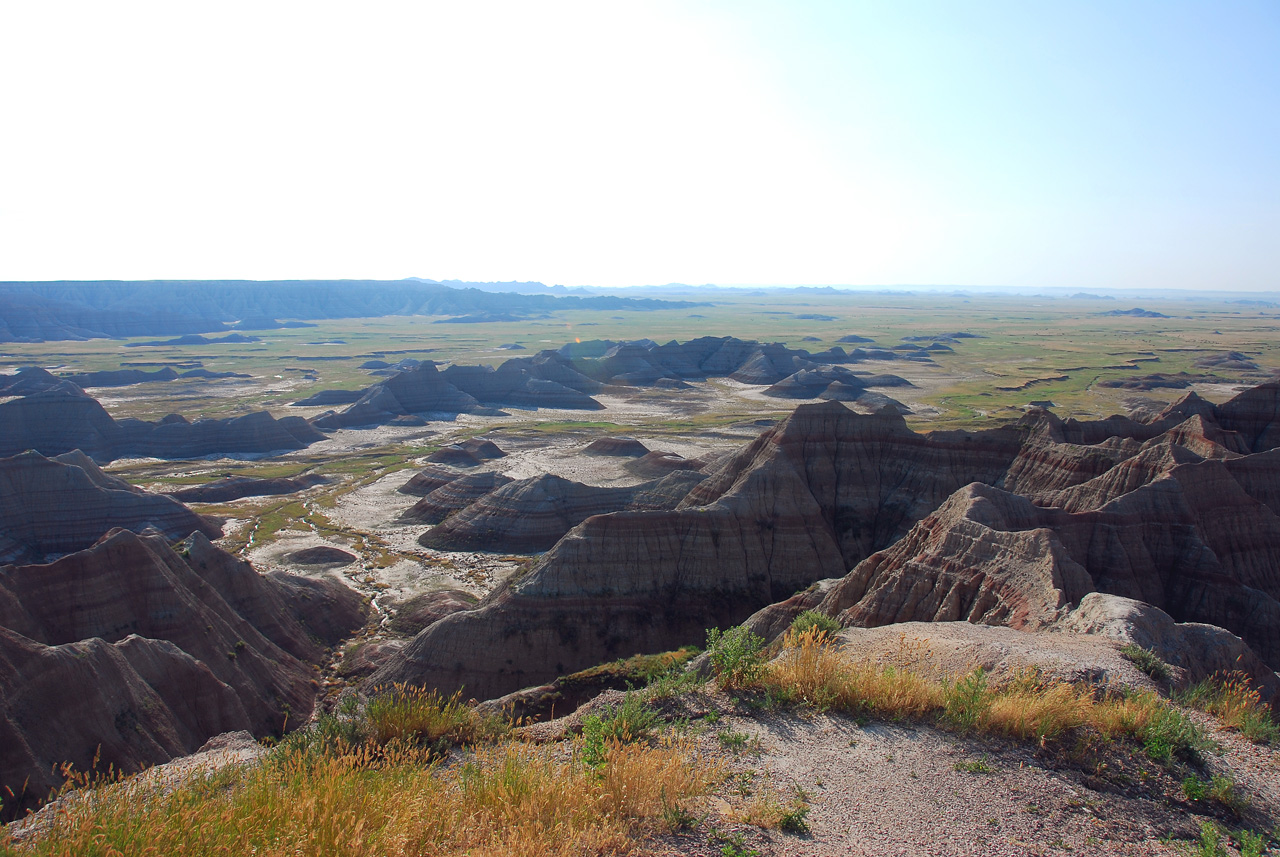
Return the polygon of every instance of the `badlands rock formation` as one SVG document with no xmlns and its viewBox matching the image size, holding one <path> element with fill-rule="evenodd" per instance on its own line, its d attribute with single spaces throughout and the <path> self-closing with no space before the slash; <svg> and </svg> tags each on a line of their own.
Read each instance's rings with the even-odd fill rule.
<svg viewBox="0 0 1280 857">
<path fill-rule="evenodd" d="M 0 460 L 0 562 L 43 560 L 47 556 L 82 550 L 92 546 L 105 531 L 118 527 L 138 531 L 152 529 L 171 539 L 182 539 L 196 531 L 213 538 L 222 535 L 220 527 L 169 497 L 141 492 L 102 472 L 79 451 L 52 460 L 31 451 Z"/>
<path fill-rule="evenodd" d="M 680 389 L 688 386 L 683 382 L 724 376 L 748 384 L 770 386 L 770 395 L 795 398 L 821 398 L 874 402 L 876 406 L 895 403 L 882 394 L 867 394 L 867 387 L 907 385 L 906 381 L 893 375 L 865 376 L 835 365 L 872 359 L 930 361 L 929 351 L 920 347 L 911 352 L 855 349 L 849 353 L 838 347 L 819 353 L 727 337 L 706 337 L 661 345 L 651 341 L 570 343 L 557 351 L 545 350 L 533 356 L 509 359 L 497 367 L 452 365 L 441 371 L 430 360 L 399 372 L 362 391 L 324 390 L 293 404 L 300 406 L 349 404 L 343 411 L 324 414 L 312 422 L 323 429 L 385 424 L 414 414 L 497 414 L 496 408 L 600 410 L 603 406 L 592 396 L 603 391 L 618 392 L 624 387 L 649 386 Z"/>
<path fill-rule="evenodd" d="M 487 550 L 524 553 L 547 550 L 574 526 L 591 516 L 625 509 L 645 486 L 611 488 L 590 486 L 550 474 L 514 481 L 461 506 L 457 514 L 447 520 L 441 515 L 436 519 L 445 521 L 420 536 L 419 542 L 425 546 L 443 550 Z M 457 480 L 429 495 L 423 503 L 453 488 L 466 480 Z"/>
<path fill-rule="evenodd" d="M 199 532 L 189 537 L 175 553 L 166 537 L 115 529 L 91 548 L 67 555 L 49 565 L 7 565 L 0 568 L 0 786 L 16 796 L 5 800 L 5 813 L 17 813 L 44 798 L 61 781 L 53 772 L 63 761 L 88 771 L 97 756 L 100 771 L 111 765 L 126 772 L 192 752 L 214 735 L 243 728 L 264 737 L 306 720 L 315 697 L 311 665 L 320 661 L 328 646 L 363 623 L 365 607 L 355 594 L 337 582 L 319 582 L 281 576 L 269 578 L 214 546 Z"/>
<path fill-rule="evenodd" d="M 218 453 L 255 454 L 299 450 L 324 437 L 302 418 L 288 417 L 277 420 L 264 410 L 235 418 L 199 420 L 193 423 L 174 413 L 158 422 L 112 418 L 97 400 L 65 381 L 57 387 L 0 403 L 0 455 L 11 456 L 31 449 L 51 456 L 79 449 L 100 463 L 127 456 L 186 458 Z"/>
<path fill-rule="evenodd" d="M 1217 407 L 1191 394 L 1146 424 L 1118 416 L 1095 422 L 1062 421 L 1041 410 L 1014 424 L 982 432 L 912 432 L 895 412 L 858 415 L 839 403 L 799 407 L 790 419 L 718 464 L 673 510 L 598 514 L 577 525 L 520 578 L 492 594 L 475 610 L 456 613 L 427 628 L 373 677 L 377 682 L 410 681 L 487 699 L 616 657 L 699 642 L 706 626 L 731 624 L 824 578 L 842 578 L 810 603 L 854 625 L 957 619 L 1029 629 L 1054 627 L 1097 591 L 1152 604 L 1180 623 L 1208 623 L 1235 633 L 1273 670 L 1280 665 L 1280 450 L 1280 385 L 1267 384 Z"/>
</svg>

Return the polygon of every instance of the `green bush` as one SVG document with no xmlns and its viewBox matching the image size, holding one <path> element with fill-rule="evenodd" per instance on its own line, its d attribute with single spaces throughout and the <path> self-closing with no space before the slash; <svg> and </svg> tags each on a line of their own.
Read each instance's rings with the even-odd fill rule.
<svg viewBox="0 0 1280 857">
<path fill-rule="evenodd" d="M 723 688 L 746 687 L 752 685 L 763 675 L 766 659 L 764 652 L 764 639 L 750 632 L 745 626 L 737 626 L 722 632 L 717 627 L 707 631 L 707 654 L 715 670 L 718 684 Z"/>
<path fill-rule="evenodd" d="M 843 629 L 840 623 L 833 618 L 819 611 L 811 609 L 802 612 L 793 620 L 790 626 L 790 632 L 797 636 L 813 628 L 822 633 L 833 635 Z"/>
<path fill-rule="evenodd" d="M 620 705 L 603 708 L 600 712 L 588 715 L 582 719 L 582 733 L 584 742 L 583 759 L 589 766 L 598 767 L 605 763 L 607 755 L 607 745 L 612 741 L 627 743 L 648 739 L 661 716 L 648 706 L 640 694 L 628 692 Z"/>
</svg>

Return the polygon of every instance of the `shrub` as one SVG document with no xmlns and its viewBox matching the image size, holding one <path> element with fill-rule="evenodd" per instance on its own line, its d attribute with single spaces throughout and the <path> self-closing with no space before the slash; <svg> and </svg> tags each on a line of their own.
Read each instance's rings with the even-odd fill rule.
<svg viewBox="0 0 1280 857">
<path fill-rule="evenodd" d="M 736 626 L 722 633 L 717 627 L 707 631 L 707 654 L 715 670 L 718 684 L 723 688 L 746 687 L 756 682 L 763 673 L 765 663 L 764 640 L 751 632 L 744 626 Z"/>
<path fill-rule="evenodd" d="M 827 635 L 834 635 L 842 629 L 840 623 L 833 618 L 819 611 L 811 609 L 801 612 L 792 622 L 789 630 L 792 635 L 799 635 L 813 628 Z"/>
<path fill-rule="evenodd" d="M 1121 655 L 1132 662 L 1140 670 L 1156 681 L 1167 683 L 1172 677 L 1172 670 L 1169 664 L 1160 658 L 1151 650 L 1130 643 L 1123 646 L 1120 650 Z"/>
<path fill-rule="evenodd" d="M 647 739 L 660 719 L 660 714 L 649 708 L 640 694 L 628 692 L 620 705 L 606 707 L 599 712 L 585 716 L 582 721 L 583 749 L 583 759 L 589 766 L 596 767 L 603 765 L 606 760 L 610 744 L 621 745 Z"/>
<path fill-rule="evenodd" d="M 979 668 L 955 682 L 944 682 L 944 717 L 952 725 L 962 730 L 967 730 L 979 725 L 991 704 L 985 672 Z"/>
</svg>

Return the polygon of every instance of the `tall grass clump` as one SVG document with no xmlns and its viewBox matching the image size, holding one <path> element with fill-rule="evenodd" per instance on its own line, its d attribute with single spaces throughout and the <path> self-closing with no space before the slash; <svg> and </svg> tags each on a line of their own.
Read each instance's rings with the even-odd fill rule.
<svg viewBox="0 0 1280 857">
<path fill-rule="evenodd" d="M 37 838 L 17 844 L 0 840 L 3 857 L 203 857 L 250 854 L 260 857 L 407 857 L 420 854 L 489 857 L 513 854 L 570 855 L 631 852 L 637 832 L 660 823 L 664 810 L 705 792 L 722 775 L 697 759 L 690 745 L 675 741 L 613 746 L 600 769 L 583 764 L 579 755 L 505 741 L 476 749 L 465 763 L 444 767 L 426 749 L 395 741 L 382 748 L 367 744 L 345 752 L 315 753 L 302 746 L 281 745 L 261 764 L 238 769 L 233 776 L 193 777 L 170 788 L 123 783 L 105 786 L 95 799 L 71 802 Z"/>
<path fill-rule="evenodd" d="M 1245 737 L 1257 743 L 1280 743 L 1280 730 L 1269 707 L 1262 702 L 1260 694 L 1252 685 L 1248 676 L 1240 671 L 1213 676 L 1189 688 L 1178 695 L 1179 701 L 1217 717 L 1229 728 L 1237 730 Z"/>
</svg>

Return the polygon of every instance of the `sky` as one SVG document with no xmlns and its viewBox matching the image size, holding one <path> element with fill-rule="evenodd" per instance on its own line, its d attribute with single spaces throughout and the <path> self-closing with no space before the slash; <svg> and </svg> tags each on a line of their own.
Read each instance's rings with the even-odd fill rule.
<svg viewBox="0 0 1280 857">
<path fill-rule="evenodd" d="M 424 278 L 608 286 L 668 283 L 1011 286 L 1032 288 L 1280 290 L 1280 3 L 1178 0 L 879 2 L 317 2 L 42 2 L 0 4 L 0 280 L 200 278 Z"/>
</svg>

